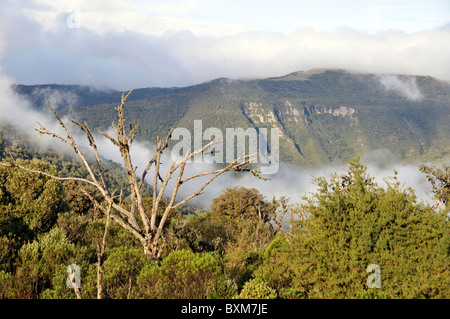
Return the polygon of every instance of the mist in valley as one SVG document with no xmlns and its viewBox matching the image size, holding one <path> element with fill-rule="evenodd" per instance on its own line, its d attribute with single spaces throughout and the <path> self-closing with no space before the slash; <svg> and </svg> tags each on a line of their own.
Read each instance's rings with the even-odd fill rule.
<svg viewBox="0 0 450 319">
<path fill-rule="evenodd" d="M 191 200 L 187 203 L 207 210 L 211 204 L 213 199 L 221 195 L 227 188 L 240 186 L 257 189 L 269 200 L 283 196 L 288 197 L 290 204 L 301 203 L 305 195 L 310 196 L 317 188 L 313 181 L 315 177 L 322 177 L 329 178 L 333 173 L 344 174 L 349 164 L 342 162 L 337 162 L 321 167 L 299 167 L 280 162 L 279 170 L 274 174 L 264 176 L 271 180 L 261 180 L 247 172 L 240 173 L 228 172 L 220 176 L 205 189 L 203 194 Z M 13 125 L 26 135 L 34 145 L 44 148 L 49 148 L 61 153 L 75 155 L 69 146 L 60 141 L 48 136 L 39 137 L 35 129 L 40 127 L 37 122 L 65 137 L 64 132 L 49 109 L 43 108 L 39 111 L 31 107 L 31 103 L 23 97 L 18 95 L 11 87 L 11 82 L 4 74 L 0 78 L 1 119 Z M 406 188 L 411 187 L 421 202 L 432 203 L 431 186 L 426 177 L 418 168 L 419 163 L 404 163 L 388 149 L 374 150 L 362 155 L 361 160 L 367 166 L 369 175 L 375 178 L 376 182 L 381 186 L 385 185 L 385 179 L 394 176 L 394 170 L 398 173 L 397 178 Z M 133 164 L 137 169 L 137 176 L 140 176 L 142 171 L 155 153 L 156 148 L 152 142 L 134 141 L 131 150 Z M 123 165 L 119 149 L 103 136 L 99 134 L 94 134 L 100 155 L 107 159 Z M 58 112 L 58 106 L 67 102 L 74 106 L 77 100 L 76 95 L 65 96 L 56 91 L 47 90 L 40 93 L 44 105 L 47 97 L 52 105 Z M 211 176 L 205 176 L 188 182 L 181 186 L 177 201 L 193 193 L 203 185 Z M 63 120 L 69 128 L 79 146 L 89 150 L 89 143 L 84 133 L 77 127 L 70 122 L 69 117 L 64 117 Z M 204 160 L 201 164 L 196 163 L 186 164 L 185 177 L 202 172 L 214 170 L 219 167 L 214 164 L 206 164 Z M 169 148 L 163 154 L 161 170 L 161 177 L 165 177 L 172 161 Z M 390 77 L 384 80 L 394 82 L 393 89 L 398 90 L 406 88 L 406 94 L 415 88 L 398 84 L 398 80 Z M 147 176 L 147 183 L 153 185 L 153 168 Z M 111 127 L 107 132 L 111 137 L 115 133 Z M 169 192 L 173 183 L 175 176 L 169 184 Z"/>
</svg>

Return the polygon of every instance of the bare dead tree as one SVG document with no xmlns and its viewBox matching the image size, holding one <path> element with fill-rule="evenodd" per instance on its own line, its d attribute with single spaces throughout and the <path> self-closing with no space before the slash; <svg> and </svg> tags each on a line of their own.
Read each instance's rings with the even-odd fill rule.
<svg viewBox="0 0 450 319">
<path fill-rule="evenodd" d="M 80 290 L 76 283 L 75 278 L 72 279 L 72 283 L 77 299 L 82 299 L 81 291 Z"/>
<path fill-rule="evenodd" d="M 288 201 L 289 203 L 289 198 L 284 196 L 281 196 L 278 201 L 280 206 L 281 206 L 281 211 L 278 215 L 278 218 L 274 220 L 276 227 L 275 233 L 279 233 L 283 232 L 283 221 L 289 210 L 291 210 L 291 214 L 289 223 L 291 223 L 293 217 L 292 214 L 292 209 L 293 208 L 289 207 Z"/>
<path fill-rule="evenodd" d="M 110 220 L 111 208 L 112 204 L 109 204 L 107 211 L 105 226 L 105 228 L 101 243 L 99 245 L 98 243 L 97 252 L 97 299 L 103 299 L 103 270 L 104 256 L 108 231 Z"/>
<path fill-rule="evenodd" d="M 136 168 L 132 163 L 130 152 L 131 147 L 139 127 L 139 121 L 126 132 L 123 110 L 125 102 L 132 91 L 127 94 L 122 94 L 121 103 L 116 109 L 118 117 L 118 124 L 112 123 L 112 127 L 116 133 L 114 138 L 104 132 L 100 133 L 119 148 L 127 175 L 131 204 L 129 209 L 121 203 L 117 203 L 111 193 L 105 180 L 103 165 L 92 133 L 86 122 L 82 124 L 71 118 L 69 119 L 85 133 L 95 156 L 98 173 L 96 174 L 76 142 L 69 129 L 51 106 L 47 99 L 47 105 L 66 133 L 67 137 L 62 136 L 38 123 L 40 128 L 35 130 L 40 134 L 49 135 L 71 146 L 82 162 L 88 173 L 88 178 L 74 177 L 60 177 L 42 171 L 30 169 L 11 160 L 0 164 L 4 166 L 15 167 L 62 181 L 76 181 L 81 191 L 93 202 L 96 207 L 112 220 L 129 232 L 141 243 L 144 254 L 150 259 L 159 261 L 164 248 L 163 229 L 170 216 L 171 212 L 193 198 L 202 194 L 204 190 L 211 182 L 222 174 L 229 171 L 249 172 L 262 179 L 266 179 L 261 176 L 259 171 L 245 167 L 254 159 L 255 154 L 248 155 L 241 159 L 237 159 L 222 168 L 184 177 L 186 164 L 194 157 L 204 153 L 215 141 L 209 143 L 200 149 L 187 152 L 182 160 L 177 162 L 173 161 L 165 178 L 161 177 L 161 158 L 163 151 L 167 149 L 173 128 L 168 134 L 164 142 L 158 137 L 156 153 L 145 168 L 140 178 L 136 174 Z M 142 186 L 148 173 L 154 165 L 153 192 L 153 204 L 150 212 L 146 211 L 142 199 Z M 205 176 L 211 177 L 190 195 L 175 203 L 181 184 Z M 169 181 L 175 177 L 175 184 L 168 198 L 166 206 L 158 222 L 157 213 L 159 205 L 167 189 Z M 83 185 L 93 186 L 100 194 L 102 199 L 101 203 L 90 194 Z"/>
</svg>

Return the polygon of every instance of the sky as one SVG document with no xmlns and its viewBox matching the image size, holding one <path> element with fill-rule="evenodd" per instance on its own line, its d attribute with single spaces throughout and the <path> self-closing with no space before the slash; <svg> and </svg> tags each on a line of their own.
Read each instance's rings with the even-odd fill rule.
<svg viewBox="0 0 450 319">
<path fill-rule="evenodd" d="M 220 77 L 237 78 L 259 78 L 285 75 L 292 72 L 317 68 L 339 68 L 362 72 L 428 75 L 450 81 L 450 0 L 371 1 L 291 0 L 171 0 L 167 1 L 115 0 L 0 0 L 0 73 L 16 84 L 44 84 L 48 83 L 89 85 L 124 90 L 143 87 L 164 87 L 193 85 Z"/>
</svg>

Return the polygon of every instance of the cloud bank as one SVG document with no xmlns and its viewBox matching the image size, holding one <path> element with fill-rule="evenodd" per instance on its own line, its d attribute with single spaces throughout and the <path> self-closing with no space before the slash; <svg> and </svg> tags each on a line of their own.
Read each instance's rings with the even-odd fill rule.
<svg viewBox="0 0 450 319">
<path fill-rule="evenodd" d="M 379 78 L 380 82 L 384 87 L 388 91 L 393 91 L 398 93 L 410 100 L 416 101 L 420 100 L 423 96 L 421 92 L 416 83 L 416 78 L 409 77 L 402 79 L 397 76 L 393 75 L 380 75 Z"/>
<path fill-rule="evenodd" d="M 139 6 L 115 0 L 109 6 L 102 1 L 93 2 L 81 1 L 76 7 L 65 1 L 60 2 L 36 1 L 16 1 L 4 0 L 0 13 L 0 35 L 5 50 L 1 62 L 5 71 L 15 83 L 29 84 L 46 83 L 102 85 L 121 90 L 139 87 L 158 86 L 186 86 L 220 77 L 239 78 L 254 78 L 280 76 L 296 71 L 327 67 L 375 73 L 429 75 L 450 81 L 450 30 L 448 26 L 416 32 L 411 34 L 400 31 L 387 30 L 376 33 L 368 33 L 345 27 L 329 30 L 324 30 L 299 25 L 294 31 L 285 32 L 262 29 L 253 30 L 244 26 L 208 23 L 203 20 L 185 20 L 180 13 L 194 9 L 197 3 L 190 1 L 180 6 Z M 136 14 L 136 8 L 144 8 L 149 14 Z M 162 13 L 172 14 L 170 18 Z M 394 83 L 393 89 L 400 89 Z"/>
</svg>

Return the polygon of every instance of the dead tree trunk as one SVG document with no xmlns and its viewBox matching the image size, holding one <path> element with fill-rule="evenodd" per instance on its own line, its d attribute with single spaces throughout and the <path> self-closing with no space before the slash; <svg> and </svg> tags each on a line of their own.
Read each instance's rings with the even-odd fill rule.
<svg viewBox="0 0 450 319">
<path fill-rule="evenodd" d="M 129 210 L 120 203 L 116 202 L 105 181 L 103 168 L 100 156 L 92 133 L 86 122 L 82 124 L 73 119 L 69 119 L 85 133 L 95 156 L 98 173 L 96 174 L 80 149 L 68 128 L 48 102 L 48 107 L 53 113 L 61 126 L 67 134 L 67 138 L 63 137 L 39 124 L 38 133 L 54 137 L 71 146 L 83 163 L 89 174 L 89 178 L 54 176 L 45 172 L 33 170 L 11 161 L 0 165 L 19 168 L 60 180 L 69 180 L 76 181 L 83 193 L 91 199 L 95 206 L 111 219 L 133 235 L 141 244 L 145 255 L 150 259 L 159 260 L 164 249 L 163 230 L 170 217 L 171 212 L 191 199 L 202 194 L 203 190 L 215 179 L 222 174 L 229 171 L 247 171 L 260 178 L 267 179 L 260 176 L 259 171 L 244 167 L 252 161 L 256 154 L 248 155 L 241 159 L 237 159 L 222 168 L 190 176 L 184 178 L 185 165 L 193 158 L 199 155 L 216 142 L 214 140 L 197 151 L 188 151 L 180 162 L 172 162 L 169 171 L 163 179 L 160 175 L 161 158 L 163 151 L 167 148 L 173 129 L 168 134 L 163 143 L 158 137 L 156 153 L 153 158 L 149 161 L 140 178 L 136 174 L 136 168 L 132 163 L 130 152 L 133 141 L 139 127 L 139 120 L 127 133 L 123 112 L 125 102 L 132 91 L 127 94 L 122 95 L 121 103 L 116 109 L 118 117 L 117 126 L 113 121 L 112 126 L 116 134 L 112 137 L 102 131 L 101 134 L 111 141 L 120 151 L 128 179 L 128 184 L 131 201 Z M 155 170 L 153 181 L 153 205 L 150 212 L 146 211 L 142 199 L 142 186 L 149 171 L 154 164 Z M 180 186 L 191 180 L 204 176 L 210 176 L 210 179 L 190 195 L 176 203 L 175 202 Z M 168 196 L 168 203 L 160 219 L 157 223 L 157 212 L 160 202 L 166 194 L 168 182 L 174 177 L 176 180 L 172 190 Z M 102 195 L 102 203 L 98 202 L 82 185 L 92 185 Z M 101 279 L 102 272 L 99 267 L 99 275 Z"/>
<path fill-rule="evenodd" d="M 103 233 L 102 242 L 98 245 L 97 252 L 97 299 L 103 299 L 104 294 L 103 293 L 103 270 L 104 256 L 108 231 L 110 221 L 111 205 L 109 205 L 107 212 L 105 226 L 104 235 Z"/>
</svg>

